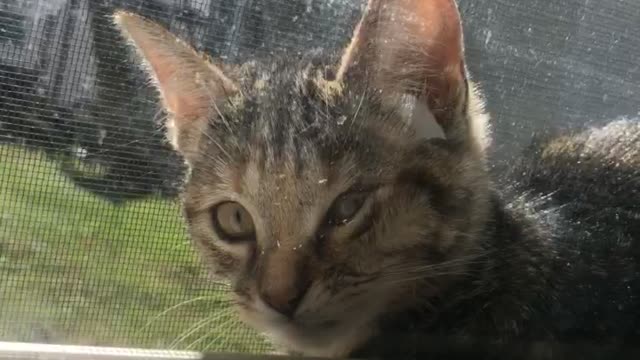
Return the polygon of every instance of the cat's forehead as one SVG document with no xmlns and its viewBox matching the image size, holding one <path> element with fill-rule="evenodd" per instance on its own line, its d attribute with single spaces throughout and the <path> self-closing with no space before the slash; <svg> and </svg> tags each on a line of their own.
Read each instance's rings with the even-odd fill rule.
<svg viewBox="0 0 640 360">
<path fill-rule="evenodd" d="M 264 63 L 252 61 L 244 64 L 239 72 L 240 81 L 243 89 L 241 96 L 248 102 L 254 102 L 263 108 L 269 108 L 275 105 L 282 107 L 289 105 L 291 110 L 295 110 L 295 106 L 305 104 L 310 106 L 302 110 L 313 112 L 313 105 L 322 105 L 334 107 L 340 103 L 334 102 L 335 98 L 344 95 L 342 91 L 344 84 L 340 81 L 335 80 L 334 68 L 326 58 L 312 55 L 296 59 L 288 59 L 279 57 Z"/>
<path fill-rule="evenodd" d="M 255 86 L 256 90 L 261 90 L 261 80 L 277 85 L 277 84 L 284 85 L 303 82 L 320 72 L 325 77 L 329 79 L 334 77 L 335 57 L 318 50 L 298 55 L 275 55 L 271 56 L 267 59 L 258 59 L 246 61 L 240 65 L 235 72 L 239 78 L 238 80 L 246 86 L 251 83 Z"/>
<path fill-rule="evenodd" d="M 248 201 L 245 205 L 272 211 L 274 216 L 285 214 L 292 216 L 295 212 L 321 205 L 368 177 L 370 171 L 362 157 L 354 156 L 354 152 L 348 151 L 331 158 L 312 146 L 307 146 L 303 143 L 286 142 L 278 144 L 274 143 L 248 143 L 244 152 L 237 152 L 233 159 L 214 162 L 204 159 L 193 166 L 190 180 L 186 187 L 187 202 L 191 208 L 205 208 L 222 197 Z M 377 162 L 372 157 L 368 164 Z M 262 133 L 263 138 L 270 135 Z"/>
<path fill-rule="evenodd" d="M 235 183 L 235 192 L 240 191 L 240 184 L 250 190 L 285 188 L 302 193 L 322 185 L 352 183 L 355 176 L 366 177 L 392 166 L 394 154 L 406 147 L 407 141 L 405 123 L 394 120 L 401 116 L 400 112 L 384 109 L 374 96 L 367 95 L 359 84 L 337 82 L 332 76 L 333 60 L 322 61 L 314 57 L 300 60 L 278 59 L 264 63 L 256 62 L 246 63 L 235 72 L 240 84 L 240 91 L 227 104 L 222 115 L 211 121 L 210 136 L 205 138 L 203 151 L 216 156 L 216 172 L 223 177 L 222 181 L 228 190 Z M 199 167 L 213 169 L 212 162 L 203 158 L 194 167 L 197 173 Z M 287 184 L 287 180 L 295 179 L 295 183 Z M 211 181 L 206 176 L 203 181 Z"/>
<path fill-rule="evenodd" d="M 208 154 L 215 154 L 216 162 L 210 161 L 211 157 L 203 157 L 194 166 L 193 184 L 220 188 L 226 192 L 241 193 L 270 202 L 280 202 L 285 193 L 298 199 L 326 196 L 324 189 L 345 190 L 359 178 L 365 177 L 372 172 L 372 165 L 382 168 L 389 154 L 395 153 L 397 149 L 384 138 L 388 135 L 374 118 L 380 115 L 371 100 L 331 78 L 331 67 L 315 60 L 294 62 L 281 60 L 264 63 L 252 62 L 244 64 L 239 73 L 241 91 L 227 104 L 220 119 L 211 122 L 209 137 L 205 137 L 202 151 Z M 217 174 L 211 178 L 212 169 Z"/>
<path fill-rule="evenodd" d="M 335 59 L 319 54 L 312 54 L 299 59 L 279 58 L 263 63 L 253 61 L 244 64 L 238 72 L 242 90 L 235 98 L 233 102 L 240 105 L 241 111 L 238 116 L 259 135 L 264 134 L 269 143 L 290 140 L 311 142 L 314 148 L 338 141 L 344 143 L 356 138 L 367 137 L 369 143 L 377 138 L 389 140 L 393 143 L 403 139 L 405 143 L 412 138 L 444 138 L 443 132 L 428 108 L 413 96 L 409 95 L 388 94 L 384 95 L 366 81 L 357 81 L 366 78 L 357 76 L 342 80 L 336 79 Z"/>
<path fill-rule="evenodd" d="M 355 130 L 347 124 L 348 120 L 353 120 L 354 108 L 343 92 L 343 84 L 330 78 L 330 67 L 315 60 L 302 60 L 295 61 L 277 60 L 263 64 L 252 62 L 245 64 L 239 72 L 241 91 L 229 101 L 224 114 L 233 125 L 232 133 L 224 134 L 248 145 L 256 158 L 265 158 L 262 162 L 276 159 L 307 162 L 315 160 L 330 161 L 342 152 L 352 150 L 357 142 L 347 140 L 355 134 L 364 134 L 372 130 L 369 121 L 362 121 Z"/>
</svg>

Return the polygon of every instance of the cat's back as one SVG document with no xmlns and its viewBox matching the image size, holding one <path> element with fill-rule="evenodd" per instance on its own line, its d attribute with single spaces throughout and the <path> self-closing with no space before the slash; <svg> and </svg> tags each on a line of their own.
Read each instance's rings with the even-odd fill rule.
<svg viewBox="0 0 640 360">
<path fill-rule="evenodd" d="M 554 276 L 557 280 L 557 292 L 548 314 L 555 332 L 561 337 L 583 337 L 627 339 L 640 337 L 640 120 L 618 120 L 601 127 L 596 127 L 574 134 L 537 141 L 530 148 L 522 162 L 513 172 L 519 190 L 533 197 L 547 197 L 547 211 L 555 211 L 559 217 L 546 217 L 556 222 L 547 225 L 553 229 L 555 250 L 557 254 Z"/>
<path fill-rule="evenodd" d="M 577 133 L 535 141 L 515 173 L 522 189 L 544 195 L 549 194 L 556 204 L 569 209 L 569 220 L 577 221 L 607 231 L 617 230 L 633 234 L 636 239 L 640 234 L 640 120 L 623 119 L 611 122 L 604 126 L 591 128 Z"/>
<path fill-rule="evenodd" d="M 591 185 L 586 181 L 575 178 L 577 174 L 584 175 L 597 175 L 609 180 L 615 180 L 614 174 L 620 176 L 622 171 L 626 172 L 625 180 L 636 180 L 640 171 L 640 119 L 623 119 L 611 122 L 601 127 L 593 127 L 574 134 L 552 137 L 542 141 L 538 141 L 532 153 L 533 157 L 529 159 L 531 166 L 535 166 L 534 170 L 545 172 L 546 177 L 551 176 L 553 182 L 567 176 L 576 181 L 578 186 Z M 631 183 L 602 184 L 611 190 L 619 190 L 615 185 L 631 185 Z M 556 183 L 562 186 L 564 180 Z"/>
</svg>

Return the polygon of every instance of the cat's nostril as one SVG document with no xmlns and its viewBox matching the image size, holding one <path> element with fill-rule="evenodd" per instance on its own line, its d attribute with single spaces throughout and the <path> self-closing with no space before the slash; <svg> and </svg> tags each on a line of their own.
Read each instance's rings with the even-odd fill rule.
<svg viewBox="0 0 640 360">
<path fill-rule="evenodd" d="M 266 286 L 261 289 L 260 295 L 264 302 L 273 309 L 285 316 L 291 318 L 293 317 L 301 302 L 306 294 L 310 284 L 307 282 L 296 281 L 296 283 L 284 284 L 278 281 L 275 281 L 281 283 L 277 285 Z"/>
</svg>

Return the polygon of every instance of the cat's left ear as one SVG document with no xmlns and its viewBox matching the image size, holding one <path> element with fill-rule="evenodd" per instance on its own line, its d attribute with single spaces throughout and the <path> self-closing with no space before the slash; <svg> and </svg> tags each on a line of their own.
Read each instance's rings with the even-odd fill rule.
<svg viewBox="0 0 640 360">
<path fill-rule="evenodd" d="M 235 83 L 223 74 L 220 68 L 214 65 L 204 56 L 161 26 L 138 15 L 118 10 L 114 15 L 114 21 L 123 34 L 134 46 L 147 66 L 147 70 L 160 94 L 164 107 L 170 115 L 166 124 L 168 139 L 187 161 L 192 161 L 197 154 L 198 145 L 209 121 L 218 116 L 217 110 L 225 100 L 237 93 L 238 89 Z"/>
<path fill-rule="evenodd" d="M 468 144 L 479 141 L 474 133 L 477 127 L 467 115 L 467 110 L 477 99 L 469 99 L 471 93 L 467 80 L 464 59 L 462 26 L 457 6 L 454 0 L 369 0 L 364 14 L 356 29 L 351 42 L 344 53 L 337 72 L 337 79 L 345 81 L 366 81 L 372 87 L 381 92 L 384 98 L 392 98 L 396 95 L 412 95 L 428 107 L 448 139 L 456 139 Z"/>
</svg>

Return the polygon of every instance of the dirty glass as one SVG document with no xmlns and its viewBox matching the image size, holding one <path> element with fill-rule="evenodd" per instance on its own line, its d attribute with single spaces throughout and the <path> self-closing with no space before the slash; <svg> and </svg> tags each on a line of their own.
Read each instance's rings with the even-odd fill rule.
<svg viewBox="0 0 640 360">
<path fill-rule="evenodd" d="M 225 286 L 211 281 L 191 246 L 185 232 L 177 197 L 185 168 L 179 158 L 166 143 L 158 119 L 162 115 L 156 96 L 108 17 L 117 8 L 129 9 L 158 21 L 202 51 L 233 64 L 283 51 L 304 52 L 318 47 L 337 48 L 345 45 L 363 9 L 363 1 L 339 0 L 0 0 L 0 341 L 162 348 L 263 353 L 272 349 L 264 339 L 240 323 L 231 310 Z M 636 0 L 514 1 L 460 0 L 460 8 L 465 26 L 466 63 L 473 77 L 481 83 L 494 123 L 496 165 L 524 146 L 534 133 L 607 122 L 617 117 L 639 117 L 640 71 L 640 6 Z"/>
</svg>

